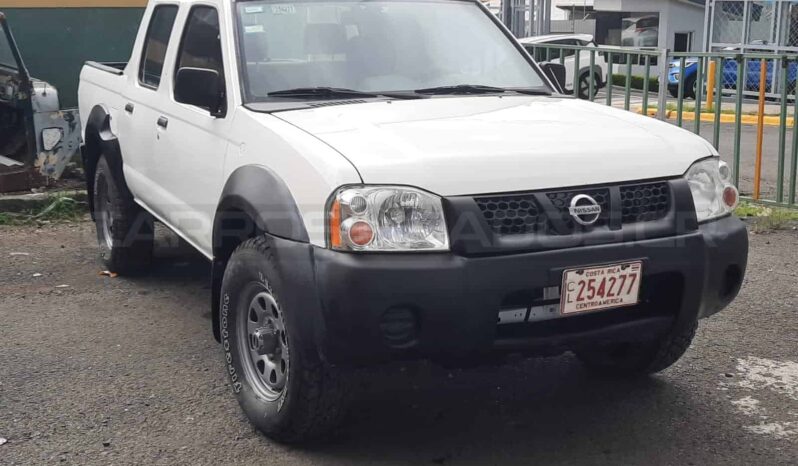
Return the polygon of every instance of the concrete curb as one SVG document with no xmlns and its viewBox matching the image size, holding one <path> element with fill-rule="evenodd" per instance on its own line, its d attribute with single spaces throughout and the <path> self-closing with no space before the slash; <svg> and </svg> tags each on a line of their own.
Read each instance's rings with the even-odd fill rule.
<svg viewBox="0 0 798 466">
<path fill-rule="evenodd" d="M 0 195 L 0 212 L 11 213 L 22 213 L 39 210 L 50 205 L 55 197 L 68 197 L 80 202 L 87 202 L 88 197 L 85 191 L 70 190 L 68 191 L 60 191 L 14 195 Z"/>
<path fill-rule="evenodd" d="M 781 126 L 781 116 L 764 116 L 764 126 Z M 745 125 L 758 125 L 758 115 L 741 115 L 741 123 Z M 720 114 L 720 123 L 727 123 L 731 124 L 736 123 L 737 118 L 737 114 Z M 706 113 L 702 112 L 700 115 L 700 121 L 711 123 L 715 121 L 715 115 L 712 113 Z M 684 121 L 695 121 L 695 111 L 684 111 L 682 117 Z M 673 120 L 677 119 L 679 113 L 675 110 L 667 110 L 665 118 Z M 793 117 L 786 117 L 786 123 L 787 127 L 791 127 L 795 124 Z M 648 109 L 648 115 L 653 117 L 658 115 L 658 109 Z M 639 114 L 643 114 L 643 107 L 636 107 L 635 112 Z"/>
</svg>

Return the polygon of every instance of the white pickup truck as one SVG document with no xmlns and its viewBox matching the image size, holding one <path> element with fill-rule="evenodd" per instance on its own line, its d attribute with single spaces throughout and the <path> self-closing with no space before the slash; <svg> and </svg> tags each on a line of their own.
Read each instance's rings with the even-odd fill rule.
<svg viewBox="0 0 798 466">
<path fill-rule="evenodd" d="M 328 0 L 312 1 L 154 0 L 149 3 L 129 64 L 85 64 L 79 93 L 85 145 L 82 150 L 102 258 L 113 272 L 142 273 L 152 257 L 154 220 L 165 224 L 212 262 L 213 331 L 223 348 L 225 371 L 244 412 L 260 430 L 279 441 L 298 442 L 329 432 L 345 411 L 350 369 L 397 359 L 430 359 L 448 364 L 467 364 L 513 353 L 536 355 L 573 351 L 591 371 L 623 375 L 656 373 L 676 362 L 689 346 L 699 320 L 725 308 L 739 292 L 747 264 L 747 235 L 743 224 L 731 214 L 738 198 L 728 168 L 706 141 L 669 124 L 558 94 L 553 79 L 563 73 L 556 65 L 538 66 L 498 20 L 477 0 Z"/>
</svg>

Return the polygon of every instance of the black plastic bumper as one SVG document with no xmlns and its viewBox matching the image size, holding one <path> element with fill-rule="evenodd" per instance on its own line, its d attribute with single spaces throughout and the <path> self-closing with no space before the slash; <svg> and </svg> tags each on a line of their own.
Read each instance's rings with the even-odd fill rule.
<svg viewBox="0 0 798 466">
<path fill-rule="evenodd" d="M 286 248 L 290 242 L 279 240 L 284 269 L 294 278 L 286 281 L 298 285 L 287 291 L 286 299 L 305 309 L 303 323 L 314 332 L 321 356 L 335 364 L 367 364 L 398 358 L 425 357 L 447 359 L 494 352 L 518 351 L 563 350 L 606 340 L 644 338 L 667 331 L 677 319 L 690 320 L 710 316 L 728 305 L 739 291 L 747 264 L 748 242 L 745 226 L 739 219 L 729 217 L 700 226 L 698 231 L 676 237 L 512 255 L 470 258 L 449 254 L 348 254 L 307 246 Z M 643 289 L 639 306 L 540 322 L 497 325 L 498 314 L 502 307 L 524 305 L 539 296 L 540 290 L 561 285 L 563 270 L 575 267 L 623 262 L 631 260 L 643 260 Z M 313 267 L 298 266 L 309 251 Z"/>
</svg>

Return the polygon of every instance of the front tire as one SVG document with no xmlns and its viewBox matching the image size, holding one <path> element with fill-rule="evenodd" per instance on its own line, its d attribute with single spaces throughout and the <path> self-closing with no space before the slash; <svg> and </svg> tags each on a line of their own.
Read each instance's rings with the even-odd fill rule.
<svg viewBox="0 0 798 466">
<path fill-rule="evenodd" d="M 101 260 L 108 271 L 124 275 L 139 273 L 147 269 L 152 261 L 154 242 L 153 217 L 136 204 L 125 186 L 121 186 L 111 169 L 105 157 L 101 156 L 97 165 L 94 182 L 94 213 Z"/>
<path fill-rule="evenodd" d="M 316 439 L 329 433 L 340 421 L 345 414 L 346 402 L 343 374 L 319 360 L 312 344 L 313 335 L 302 335 L 297 324 L 301 310 L 284 308 L 280 293 L 290 284 L 283 283 L 277 268 L 273 249 L 267 237 L 261 236 L 242 243 L 233 254 L 225 271 L 221 293 L 220 328 L 228 375 L 234 392 L 243 411 L 253 425 L 270 438 L 286 443 L 297 443 Z"/>
<path fill-rule="evenodd" d="M 696 99 L 698 91 L 697 85 L 698 85 L 696 77 L 692 77 L 687 80 L 685 84 L 684 95 L 687 98 Z"/>
<path fill-rule="evenodd" d="M 680 325 L 671 330 L 667 335 L 653 341 L 617 343 L 593 347 L 576 351 L 576 355 L 590 372 L 603 376 L 617 376 L 624 377 L 649 375 L 663 371 L 677 362 L 685 353 L 691 344 L 696 332 L 698 324 L 696 320 L 684 325 Z"/>
</svg>

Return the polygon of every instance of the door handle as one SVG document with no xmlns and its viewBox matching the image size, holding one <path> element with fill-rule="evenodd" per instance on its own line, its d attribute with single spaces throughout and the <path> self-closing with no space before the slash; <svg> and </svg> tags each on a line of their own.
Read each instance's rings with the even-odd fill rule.
<svg viewBox="0 0 798 466">
<path fill-rule="evenodd" d="M 135 107 L 132 103 L 129 103 L 125 105 L 125 112 L 127 112 L 129 114 L 133 114 Z"/>
<path fill-rule="evenodd" d="M 165 129 L 168 127 L 168 119 L 165 117 L 161 116 L 157 121 L 157 125 Z"/>
</svg>

